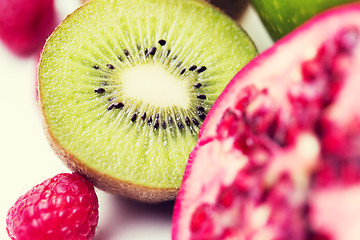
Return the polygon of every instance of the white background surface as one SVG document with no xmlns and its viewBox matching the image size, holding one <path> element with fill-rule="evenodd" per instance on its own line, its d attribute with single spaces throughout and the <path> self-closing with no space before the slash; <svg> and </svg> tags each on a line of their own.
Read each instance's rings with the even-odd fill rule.
<svg viewBox="0 0 360 240">
<path fill-rule="evenodd" d="M 6 232 L 6 215 L 9 208 L 14 204 L 18 197 L 37 184 L 59 173 L 69 171 L 56 156 L 50 147 L 43 133 L 41 122 L 35 99 L 36 57 L 24 59 L 12 55 L 0 42 L 0 158 L 1 162 L 0 173 L 0 239 L 10 239 Z M 128 240 L 146 239 L 167 240 L 171 239 L 171 220 L 173 203 L 150 205 L 127 200 L 97 190 L 100 207 L 100 220 L 96 235 L 95 240 Z M 271 45 L 271 41 L 252 8 L 248 6 L 238 22 L 247 31 L 257 46 L 260 52 L 267 48 Z M 62 18 L 75 9 L 80 4 L 74 0 L 57 0 L 57 6 Z"/>
</svg>

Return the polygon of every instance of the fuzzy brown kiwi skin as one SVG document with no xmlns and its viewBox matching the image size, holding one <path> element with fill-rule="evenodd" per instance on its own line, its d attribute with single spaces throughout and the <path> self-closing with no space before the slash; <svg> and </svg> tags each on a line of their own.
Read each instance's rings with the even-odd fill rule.
<svg viewBox="0 0 360 240">
<path fill-rule="evenodd" d="M 151 203 L 155 203 L 173 200 L 176 198 L 179 188 L 152 188 L 135 184 L 117 179 L 87 166 L 74 156 L 68 152 L 60 145 L 52 134 L 46 122 L 46 115 L 44 111 L 44 107 L 40 90 L 41 86 L 39 82 L 39 72 L 43 54 L 46 47 L 51 36 L 50 36 L 45 43 L 41 53 L 39 63 L 37 69 L 37 77 L 38 107 L 39 107 L 42 119 L 42 123 L 45 135 L 50 145 L 57 155 L 70 170 L 77 172 L 90 181 L 96 187 L 106 192 L 121 196 L 127 198 L 143 202 Z M 66 17 L 67 18 L 79 10 L 81 6 Z M 62 27 L 60 23 L 55 30 Z M 89 1 L 83 0 L 88 3 Z"/>
</svg>

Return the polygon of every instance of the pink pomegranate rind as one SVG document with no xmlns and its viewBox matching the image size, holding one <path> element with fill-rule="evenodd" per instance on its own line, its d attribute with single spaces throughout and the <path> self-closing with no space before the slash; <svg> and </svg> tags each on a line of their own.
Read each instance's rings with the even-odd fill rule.
<svg viewBox="0 0 360 240">
<path fill-rule="evenodd" d="M 317 16 L 261 54 L 237 74 L 214 104 L 201 128 L 198 144 L 190 155 L 190 159 L 185 171 L 183 183 L 174 208 L 172 236 L 173 240 L 204 239 L 266 239 L 356 240 L 360 239 L 360 111 L 359 103 L 360 81 L 360 3 L 335 8 Z"/>
</svg>

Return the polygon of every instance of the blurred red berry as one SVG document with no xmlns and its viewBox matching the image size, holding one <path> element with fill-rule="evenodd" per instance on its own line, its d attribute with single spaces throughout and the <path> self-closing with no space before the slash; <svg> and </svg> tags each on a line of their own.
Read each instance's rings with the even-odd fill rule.
<svg viewBox="0 0 360 240">
<path fill-rule="evenodd" d="M 40 50 L 46 39 L 54 29 L 57 23 L 57 19 L 55 9 L 54 0 L 0 0 L 0 38 L 5 45 L 13 52 L 21 56 L 27 56 L 35 53 Z"/>
<path fill-rule="evenodd" d="M 93 239 L 98 221 L 98 200 L 92 184 L 77 173 L 70 174 L 68 173 L 63 173 L 55 176 L 34 187 L 16 201 L 15 205 L 10 208 L 6 219 L 8 235 L 14 240 L 86 240 Z"/>
</svg>

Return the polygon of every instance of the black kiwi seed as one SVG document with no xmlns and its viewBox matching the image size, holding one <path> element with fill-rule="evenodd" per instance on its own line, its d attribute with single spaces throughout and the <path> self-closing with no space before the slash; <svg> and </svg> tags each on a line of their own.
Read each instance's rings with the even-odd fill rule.
<svg viewBox="0 0 360 240">
<path fill-rule="evenodd" d="M 192 65 L 189 69 L 191 71 L 192 71 L 196 70 L 197 66 L 196 65 Z"/>
<path fill-rule="evenodd" d="M 166 56 L 167 58 L 170 54 L 171 50 L 169 48 L 166 52 Z"/>
<path fill-rule="evenodd" d="M 159 113 L 156 113 L 155 118 L 158 119 L 159 119 L 160 115 Z"/>
<path fill-rule="evenodd" d="M 196 96 L 198 97 L 196 98 L 201 99 L 206 99 L 206 95 L 202 94 L 200 94 Z"/>
<path fill-rule="evenodd" d="M 149 52 L 150 55 L 155 55 L 157 49 L 155 48 L 157 47 L 152 47 Z"/>
<path fill-rule="evenodd" d="M 184 67 L 180 72 L 180 75 L 184 74 L 186 70 Z"/>
<path fill-rule="evenodd" d="M 185 123 L 189 126 L 190 126 L 190 122 L 191 123 L 189 118 L 186 116 L 185 119 Z"/>
<path fill-rule="evenodd" d="M 204 120 L 206 118 L 206 114 L 202 112 L 198 112 L 198 115 L 201 120 Z"/>
<path fill-rule="evenodd" d="M 115 69 L 115 67 L 111 64 L 107 64 L 107 67 L 110 69 Z"/>
<path fill-rule="evenodd" d="M 199 73 L 204 72 L 207 68 L 205 66 L 201 66 L 197 71 Z"/>
<path fill-rule="evenodd" d="M 121 102 L 116 102 L 118 103 L 114 103 L 114 107 L 117 109 L 123 108 L 124 106 L 125 105 Z"/>
<path fill-rule="evenodd" d="M 159 128 L 159 121 L 157 117 L 154 122 L 154 128 L 157 129 Z"/>
<path fill-rule="evenodd" d="M 117 56 L 117 57 L 122 63 L 123 60 L 121 56 Z"/>
<path fill-rule="evenodd" d="M 147 47 L 144 51 L 145 56 L 148 56 L 149 53 Z"/>
<path fill-rule="evenodd" d="M 182 130 L 184 127 L 182 123 L 181 122 L 177 122 L 177 125 L 180 130 Z"/>
<path fill-rule="evenodd" d="M 170 115 L 168 118 L 168 124 L 171 125 L 173 124 L 173 119 Z"/>
<path fill-rule="evenodd" d="M 142 120 L 144 121 L 146 118 L 146 112 L 144 112 L 141 117 Z"/>
<path fill-rule="evenodd" d="M 166 43 L 166 41 L 162 39 L 157 42 L 162 46 L 164 46 Z"/>
<path fill-rule="evenodd" d="M 152 125 L 151 124 L 153 120 L 152 121 L 152 116 L 149 116 L 148 121 L 147 120 L 148 125 Z"/>
<path fill-rule="evenodd" d="M 166 122 L 164 121 L 162 121 L 162 128 L 165 129 L 166 129 Z"/>
<path fill-rule="evenodd" d="M 124 49 L 124 54 L 128 57 L 130 54 L 128 50 L 126 49 Z"/>
<path fill-rule="evenodd" d="M 101 68 L 97 65 L 92 66 L 94 69 L 99 70 Z"/>
<path fill-rule="evenodd" d="M 132 113 L 131 120 L 133 122 L 135 122 L 137 118 L 137 114 L 135 112 L 133 115 Z"/>
<path fill-rule="evenodd" d="M 194 86 L 195 88 L 199 88 L 203 85 L 200 83 L 195 83 Z"/>
<path fill-rule="evenodd" d="M 199 111 L 205 112 L 203 111 L 205 111 L 204 107 L 200 106 L 198 106 L 195 108 Z"/>
<path fill-rule="evenodd" d="M 105 91 L 105 89 L 103 88 L 97 88 L 93 91 L 96 93 L 104 93 Z"/>
<path fill-rule="evenodd" d="M 199 122 L 196 120 L 198 119 L 192 118 L 192 123 L 193 121 L 194 125 L 199 126 Z"/>
</svg>

